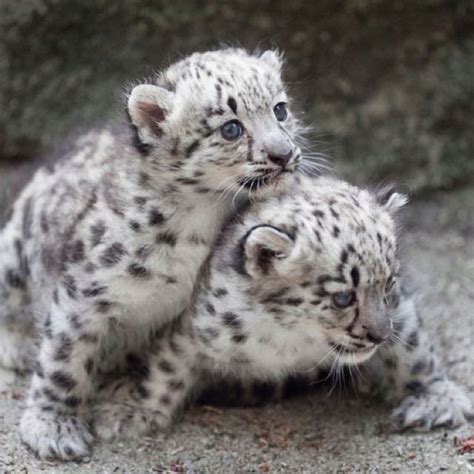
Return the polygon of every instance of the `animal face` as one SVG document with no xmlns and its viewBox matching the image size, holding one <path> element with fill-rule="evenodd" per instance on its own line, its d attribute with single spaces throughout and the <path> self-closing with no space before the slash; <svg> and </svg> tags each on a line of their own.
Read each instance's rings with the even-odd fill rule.
<svg viewBox="0 0 474 474">
<path fill-rule="evenodd" d="M 343 363 L 350 364 L 360 363 L 373 355 L 378 346 L 392 337 L 393 314 L 398 304 L 399 285 L 398 281 L 399 267 L 396 251 L 396 231 L 391 212 L 405 202 L 401 195 L 395 194 L 384 205 L 368 192 L 331 179 L 309 180 L 305 178 L 298 185 L 299 192 L 295 195 L 288 193 L 271 204 L 262 205 L 253 219 L 247 219 L 252 224 L 243 236 L 234 255 L 241 256 L 236 260 L 240 273 L 246 276 L 245 291 L 251 299 L 258 301 L 258 318 L 272 321 L 276 327 L 275 331 L 287 330 L 288 340 L 294 340 L 294 332 L 307 335 L 324 333 L 329 350 Z M 280 339 L 285 340 L 284 332 Z"/>
<path fill-rule="evenodd" d="M 155 84 L 139 85 L 133 89 L 129 99 L 129 114 L 140 139 L 146 146 L 150 160 L 161 174 L 201 193 L 210 192 L 235 195 L 239 193 L 258 196 L 283 185 L 295 169 L 301 158 L 301 153 L 297 144 L 299 129 L 297 120 L 293 115 L 281 77 L 281 60 L 275 52 L 269 51 L 257 56 L 238 49 L 228 49 L 207 53 L 197 53 L 175 64 L 158 77 Z"/>
</svg>

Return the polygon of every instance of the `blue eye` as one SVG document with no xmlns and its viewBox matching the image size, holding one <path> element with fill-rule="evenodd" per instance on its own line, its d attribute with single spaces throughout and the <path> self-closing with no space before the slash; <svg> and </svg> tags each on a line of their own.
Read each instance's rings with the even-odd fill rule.
<svg viewBox="0 0 474 474">
<path fill-rule="evenodd" d="M 351 306 L 355 299 L 355 293 L 352 291 L 344 291 L 342 292 L 338 292 L 333 294 L 332 297 L 333 302 L 336 307 L 342 309 L 346 308 L 350 306 Z"/>
<path fill-rule="evenodd" d="M 279 102 L 281 103 L 276 104 L 273 110 L 276 117 L 278 121 L 284 121 L 288 118 L 288 113 L 285 102 Z"/>
<path fill-rule="evenodd" d="M 243 127 L 241 123 L 237 120 L 231 120 L 222 125 L 220 129 L 223 137 L 227 140 L 235 140 L 239 138 L 243 133 Z"/>
</svg>

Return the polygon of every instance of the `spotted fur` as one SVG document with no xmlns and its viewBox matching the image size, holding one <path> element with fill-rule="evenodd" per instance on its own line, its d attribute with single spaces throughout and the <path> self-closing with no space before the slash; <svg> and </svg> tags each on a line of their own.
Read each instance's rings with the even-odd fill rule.
<svg viewBox="0 0 474 474">
<path fill-rule="evenodd" d="M 189 303 L 196 277 L 226 219 L 251 196 L 257 199 L 284 191 L 300 159 L 297 121 L 290 111 L 285 121 L 277 119 L 274 105 L 289 102 L 281 77 L 281 58 L 272 50 L 256 56 L 238 48 L 194 54 L 175 64 L 146 84 L 137 84 L 129 94 L 127 108 L 130 123 L 126 130 L 109 129 L 90 133 L 79 140 L 73 152 L 51 170 L 40 170 L 15 203 L 13 215 L 0 235 L 0 364 L 24 370 L 32 358 L 33 336 L 39 333 L 40 338 L 30 393 L 20 428 L 23 440 L 42 458 L 76 459 L 87 455 L 91 437 L 87 427 L 87 402 L 94 396 L 98 371 L 109 363 L 115 365 L 120 355 L 143 349 L 156 330 L 181 312 Z M 232 141 L 223 136 L 222 125 L 238 119 L 243 134 Z"/>
<path fill-rule="evenodd" d="M 212 390 L 214 398 L 222 398 L 232 389 L 234 402 L 250 391 L 258 399 L 280 396 L 290 391 L 299 377 L 314 381 L 325 378 L 327 374 L 357 364 L 367 372 L 366 380 L 374 380 L 380 388 L 385 388 L 399 405 L 394 414 L 402 426 L 431 428 L 440 425 L 457 425 L 472 413 L 472 405 L 462 389 L 448 379 L 425 334 L 411 301 L 401 292 L 395 212 L 407 201 L 401 194 L 393 193 L 377 196 L 334 179 L 322 178 L 315 180 L 302 177 L 286 195 L 252 206 L 227 228 L 210 261 L 208 272 L 201 282 L 193 310 L 186 312 L 158 338 L 147 366 L 147 375 L 132 382 L 123 379 L 106 387 L 94 414 L 99 435 L 108 438 L 118 435 L 141 434 L 168 426 L 186 399 L 204 390 Z M 335 295 L 350 291 L 354 297 L 346 308 L 337 308 Z"/>
</svg>

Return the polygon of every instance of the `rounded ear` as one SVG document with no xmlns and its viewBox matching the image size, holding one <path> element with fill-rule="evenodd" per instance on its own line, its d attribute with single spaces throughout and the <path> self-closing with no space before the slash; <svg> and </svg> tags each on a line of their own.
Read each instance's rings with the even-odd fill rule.
<svg viewBox="0 0 474 474">
<path fill-rule="evenodd" d="M 391 213 L 394 212 L 403 207 L 409 202 L 409 198 L 407 194 L 398 192 L 392 187 L 390 187 L 377 191 L 375 196 L 378 203 L 386 210 Z"/>
<path fill-rule="evenodd" d="M 281 53 L 276 50 L 267 50 L 260 55 L 260 59 L 276 69 L 277 71 L 281 71 L 283 63 L 283 58 Z"/>
<path fill-rule="evenodd" d="M 131 92 L 128 99 L 128 112 L 132 123 L 137 129 L 141 138 L 145 143 L 156 142 L 163 134 L 161 124 L 172 109 L 174 93 L 155 85 L 147 84 L 143 84 L 135 87 Z"/>
<path fill-rule="evenodd" d="M 274 269 L 274 265 L 277 260 L 283 260 L 289 256 L 294 245 L 294 241 L 288 234 L 281 230 L 268 225 L 262 225 L 253 228 L 247 235 L 244 245 L 245 267 L 246 272 L 253 277 L 270 274 Z"/>
</svg>

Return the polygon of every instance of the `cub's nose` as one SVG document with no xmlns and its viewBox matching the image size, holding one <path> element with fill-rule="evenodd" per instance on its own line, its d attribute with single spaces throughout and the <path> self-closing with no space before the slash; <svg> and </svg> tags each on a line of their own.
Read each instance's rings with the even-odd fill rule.
<svg viewBox="0 0 474 474">
<path fill-rule="evenodd" d="M 292 156 L 292 151 L 290 151 L 286 154 L 268 154 L 268 159 L 273 163 L 283 168 L 287 165 L 290 160 Z"/>
</svg>

